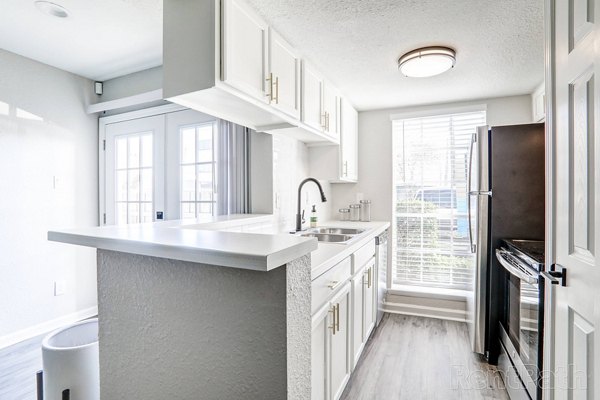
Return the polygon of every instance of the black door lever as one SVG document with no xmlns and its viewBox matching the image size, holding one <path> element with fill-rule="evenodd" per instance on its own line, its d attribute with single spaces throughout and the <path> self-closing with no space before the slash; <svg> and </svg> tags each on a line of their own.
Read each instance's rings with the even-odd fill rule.
<svg viewBox="0 0 600 400">
<path fill-rule="evenodd" d="M 543 277 L 551 282 L 551 284 L 560 284 L 564 287 L 566 286 L 567 274 L 567 268 L 564 267 L 558 264 L 552 264 L 550 271 L 543 271 L 540 273 Z M 560 271 L 556 271 L 557 267 L 560 268 Z"/>
</svg>

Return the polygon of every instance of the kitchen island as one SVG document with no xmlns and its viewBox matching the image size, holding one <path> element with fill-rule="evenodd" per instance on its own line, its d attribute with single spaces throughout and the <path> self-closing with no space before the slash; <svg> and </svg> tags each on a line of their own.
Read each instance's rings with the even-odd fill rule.
<svg viewBox="0 0 600 400">
<path fill-rule="evenodd" d="M 49 240 L 98 248 L 98 291 L 101 399 L 125 398 L 130 399 L 225 399 L 311 399 L 311 286 L 315 271 L 345 256 L 351 246 L 337 245 L 321 246 L 316 239 L 276 233 L 270 215 L 237 215 L 198 220 L 170 221 L 147 224 L 52 231 L 48 233 Z M 372 233 L 386 227 L 380 223 Z M 319 264 L 311 263 L 311 252 Z"/>
</svg>

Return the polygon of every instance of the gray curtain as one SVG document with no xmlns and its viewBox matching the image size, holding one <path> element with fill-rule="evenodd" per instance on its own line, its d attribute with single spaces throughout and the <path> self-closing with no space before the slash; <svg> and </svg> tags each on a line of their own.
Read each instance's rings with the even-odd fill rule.
<svg viewBox="0 0 600 400">
<path fill-rule="evenodd" d="M 250 198 L 250 139 L 251 129 L 238 125 L 228 121 L 219 120 L 217 171 L 217 209 L 219 215 L 250 213 L 251 209 Z"/>
</svg>

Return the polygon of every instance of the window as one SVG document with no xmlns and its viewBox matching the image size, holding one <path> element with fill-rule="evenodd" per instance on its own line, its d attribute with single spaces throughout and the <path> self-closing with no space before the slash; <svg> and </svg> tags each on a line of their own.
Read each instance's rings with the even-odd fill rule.
<svg viewBox="0 0 600 400">
<path fill-rule="evenodd" d="M 180 218 L 195 218 L 201 215 L 216 215 L 216 154 L 217 130 L 216 123 L 207 123 L 199 125 L 180 127 L 180 177 L 181 181 L 180 188 Z"/>
<path fill-rule="evenodd" d="M 414 285 L 460 289 L 467 289 L 471 282 L 474 265 L 474 256 L 470 251 L 468 232 L 467 179 L 471 138 L 477 127 L 486 124 L 486 111 L 474 112 L 397 120 L 393 121 L 394 177 L 394 212 L 392 268 L 393 285 Z"/>
</svg>

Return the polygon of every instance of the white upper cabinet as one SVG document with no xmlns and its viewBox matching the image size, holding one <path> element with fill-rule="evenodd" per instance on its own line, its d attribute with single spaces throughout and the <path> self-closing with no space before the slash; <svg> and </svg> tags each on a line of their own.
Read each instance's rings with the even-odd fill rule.
<svg viewBox="0 0 600 400">
<path fill-rule="evenodd" d="M 341 99 L 341 139 L 340 156 L 341 154 L 340 177 L 341 180 L 355 182 L 358 178 L 358 113 L 346 99 Z"/>
<path fill-rule="evenodd" d="M 177 104 L 260 131 L 293 137 L 306 143 L 339 143 L 340 122 L 339 117 L 340 97 L 336 89 L 325 80 L 318 71 L 308 66 L 301 70 L 303 64 L 298 53 L 251 8 L 242 0 L 195 0 L 191 1 L 169 1 L 164 3 L 163 34 L 163 95 L 165 99 Z"/>
<path fill-rule="evenodd" d="M 269 30 L 269 50 L 268 63 L 267 92 L 267 98 L 272 106 L 299 120 L 300 118 L 300 58 L 292 47 L 279 35 L 274 30 Z"/>
<path fill-rule="evenodd" d="M 325 81 L 322 86 L 323 90 L 322 91 L 323 105 L 322 112 L 323 118 L 324 132 L 339 141 L 340 129 L 339 113 L 340 99 L 338 92 L 330 83 Z"/>
<path fill-rule="evenodd" d="M 244 2 L 237 0 L 224 0 L 223 5 L 224 14 L 223 19 L 223 81 L 257 100 L 268 102 L 271 94 L 270 90 L 273 86 L 268 84 L 267 62 L 268 56 L 268 25 L 251 9 Z"/>
<path fill-rule="evenodd" d="M 302 121 L 310 127 L 320 131 L 324 130 L 324 116 L 322 113 L 322 93 L 324 82 L 319 72 L 310 65 L 303 61 L 302 76 Z"/>
</svg>

